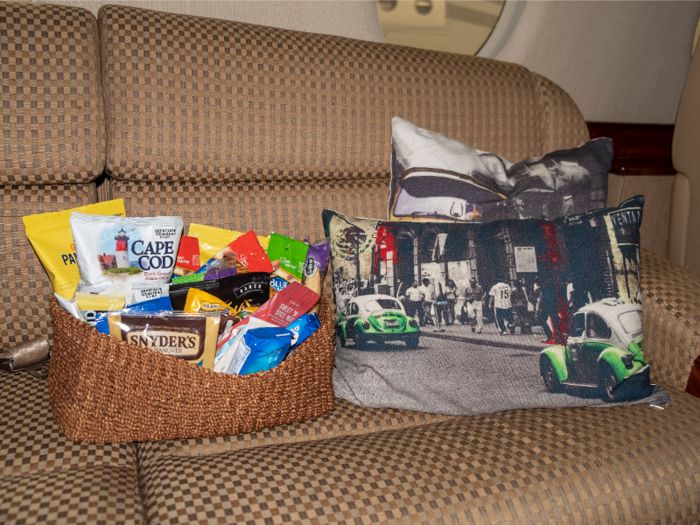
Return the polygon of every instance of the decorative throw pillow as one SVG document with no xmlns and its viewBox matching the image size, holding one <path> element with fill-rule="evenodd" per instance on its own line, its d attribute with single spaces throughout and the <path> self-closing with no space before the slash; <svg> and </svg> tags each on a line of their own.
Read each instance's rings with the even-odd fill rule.
<svg viewBox="0 0 700 525">
<path fill-rule="evenodd" d="M 522 408 L 578 406 L 625 402 L 669 402 L 666 392 L 649 384 L 649 367 L 643 353 L 641 296 L 638 273 L 639 234 L 644 198 L 638 195 L 617 207 L 559 218 L 553 221 L 509 220 L 487 223 L 392 221 L 347 217 L 326 209 L 322 216 L 330 247 L 337 312 L 336 323 L 338 344 L 334 380 L 335 395 L 360 405 L 397 408 L 447 414 L 468 415 Z"/>
<path fill-rule="evenodd" d="M 418 127 L 396 116 L 392 121 L 392 170 L 389 216 L 391 220 L 403 219 L 442 220 L 469 222 L 489 222 L 502 219 L 530 218 L 551 220 L 565 215 L 581 213 L 605 207 L 607 194 L 607 176 L 611 165 L 613 153 L 611 139 L 599 138 L 573 149 L 557 151 L 544 156 L 512 163 L 497 155 L 474 149 L 458 141 Z"/>
</svg>

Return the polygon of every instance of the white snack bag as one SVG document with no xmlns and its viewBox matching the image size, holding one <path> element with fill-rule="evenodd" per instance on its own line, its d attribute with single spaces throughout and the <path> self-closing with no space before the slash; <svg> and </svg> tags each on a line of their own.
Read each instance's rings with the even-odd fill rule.
<svg viewBox="0 0 700 525">
<path fill-rule="evenodd" d="M 125 282 L 130 282 L 135 286 L 166 284 L 171 279 L 176 261 L 183 226 L 182 217 L 157 217 L 149 218 L 91 215 L 73 212 L 70 220 L 81 280 L 92 286 L 102 283 L 110 283 L 115 286 Z"/>
</svg>

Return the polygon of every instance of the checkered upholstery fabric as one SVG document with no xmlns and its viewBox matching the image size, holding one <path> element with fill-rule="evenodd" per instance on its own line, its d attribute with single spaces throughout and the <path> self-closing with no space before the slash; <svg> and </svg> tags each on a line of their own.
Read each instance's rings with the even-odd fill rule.
<svg viewBox="0 0 700 525">
<path fill-rule="evenodd" d="M 110 523 L 137 524 L 143 522 L 136 466 L 136 450 L 129 444 L 99 445 L 72 442 L 63 436 L 54 422 L 50 409 L 46 382 L 36 379 L 24 372 L 12 374 L 0 372 L 0 494 L 0 523 Z"/>
<path fill-rule="evenodd" d="M 545 153 L 568 148 L 582 144 L 590 139 L 588 128 L 582 115 L 571 97 L 560 87 L 545 77 L 533 73 L 539 108 L 539 117 L 540 131 L 543 143 L 542 151 Z"/>
<path fill-rule="evenodd" d="M 82 9 L 43 4 L 1 2 L 0 7 L 0 81 L 2 125 L 0 175 L 0 183 L 22 185 L 90 182 L 104 170 L 105 140 L 97 25 L 94 15 Z"/>
<path fill-rule="evenodd" d="M 700 353 L 700 282 L 696 277 L 686 270 L 647 251 L 643 251 L 640 269 L 643 298 L 643 325 L 645 341 L 644 353 L 650 363 L 652 379 L 671 385 L 681 390 L 685 389 L 695 359 Z"/>
<path fill-rule="evenodd" d="M 538 523 L 698 523 L 700 512 L 700 399 L 672 390 L 673 404 L 662 410 L 643 405 L 611 408 L 513 411 L 485 416 L 453 419 L 412 428 L 224 452 L 215 445 L 210 453 L 192 454 L 192 448 L 140 447 L 145 504 L 148 521 L 153 524 L 200 523 Z"/>
<path fill-rule="evenodd" d="M 51 338 L 51 330 L 49 314 L 49 299 L 52 293 L 52 286 L 26 235 L 22 217 L 26 215 L 63 210 L 96 202 L 97 198 L 94 184 L 71 185 L 0 186 L 0 260 L 4 266 L 3 277 L 0 282 L 0 348 L 7 348 L 17 343 L 41 335 Z"/>
<path fill-rule="evenodd" d="M 395 116 L 515 161 L 546 153 L 543 148 L 566 141 L 568 146 L 576 146 L 588 136 L 582 119 L 567 94 L 518 65 L 477 58 L 222 21 L 163 13 L 122 6 L 101 7 L 99 23 L 108 135 L 107 169 L 116 179 L 159 182 L 194 180 L 202 182 L 360 178 L 385 178 L 390 175 L 390 119 Z M 550 126 L 573 128 L 554 141 Z"/>
</svg>

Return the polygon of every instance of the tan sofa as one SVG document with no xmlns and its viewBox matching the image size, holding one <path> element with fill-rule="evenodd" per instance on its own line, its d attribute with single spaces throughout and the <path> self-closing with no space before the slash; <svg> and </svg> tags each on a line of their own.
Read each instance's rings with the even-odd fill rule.
<svg viewBox="0 0 700 525">
<path fill-rule="evenodd" d="M 60 210 L 106 198 L 123 198 L 129 215 L 178 214 L 185 220 L 243 230 L 276 231 L 313 240 L 321 238 L 320 210 L 329 207 L 351 215 L 385 217 L 388 192 L 391 118 L 395 115 L 514 160 L 581 143 L 588 137 L 584 121 L 570 97 L 550 81 L 514 64 L 277 29 L 110 6 L 101 9 L 98 22 L 85 10 L 39 4 L 0 4 L 0 81 L 3 127 L 0 173 L 2 216 L 0 259 L 7 265 L 0 286 L 0 340 L 3 348 L 40 334 L 52 336 L 48 314 L 49 282 L 25 237 L 22 215 Z M 101 445 L 70 442 L 54 424 L 44 383 L 24 373 L 0 374 L 0 522 L 7 523 L 595 523 L 696 523 L 700 521 L 700 400 L 682 392 L 700 340 L 699 282 L 686 271 L 644 252 L 642 269 L 646 345 L 654 380 L 666 387 L 674 403 L 662 409 L 643 405 L 589 409 L 521 410 L 476 417 L 451 417 L 389 409 L 364 409 L 339 400 L 334 411 L 311 421 L 243 435 L 149 443 Z"/>
</svg>

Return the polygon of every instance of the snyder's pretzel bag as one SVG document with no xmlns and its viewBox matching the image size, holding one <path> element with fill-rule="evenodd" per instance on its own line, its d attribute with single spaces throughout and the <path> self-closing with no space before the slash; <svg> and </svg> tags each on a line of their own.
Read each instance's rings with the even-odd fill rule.
<svg viewBox="0 0 700 525">
<path fill-rule="evenodd" d="M 101 283 L 118 283 L 128 281 L 135 285 L 168 283 L 172 277 L 178 251 L 183 225 L 181 217 L 156 217 L 150 218 L 128 217 L 106 217 L 73 212 L 70 222 L 76 249 L 81 280 L 92 286 Z"/>
<path fill-rule="evenodd" d="M 218 316 L 206 316 L 195 314 L 129 314 L 115 313 L 108 316 L 110 336 L 122 341 L 176 357 L 211 370 L 213 366 L 220 320 Z"/>
<path fill-rule="evenodd" d="M 103 215 L 124 216 L 125 211 L 122 199 L 118 199 L 58 212 L 40 214 L 23 217 L 26 233 L 35 251 L 47 273 L 56 294 L 67 299 L 72 298 L 80 278 L 79 273 L 70 221 L 71 214 L 75 211 L 86 213 Z"/>
</svg>

